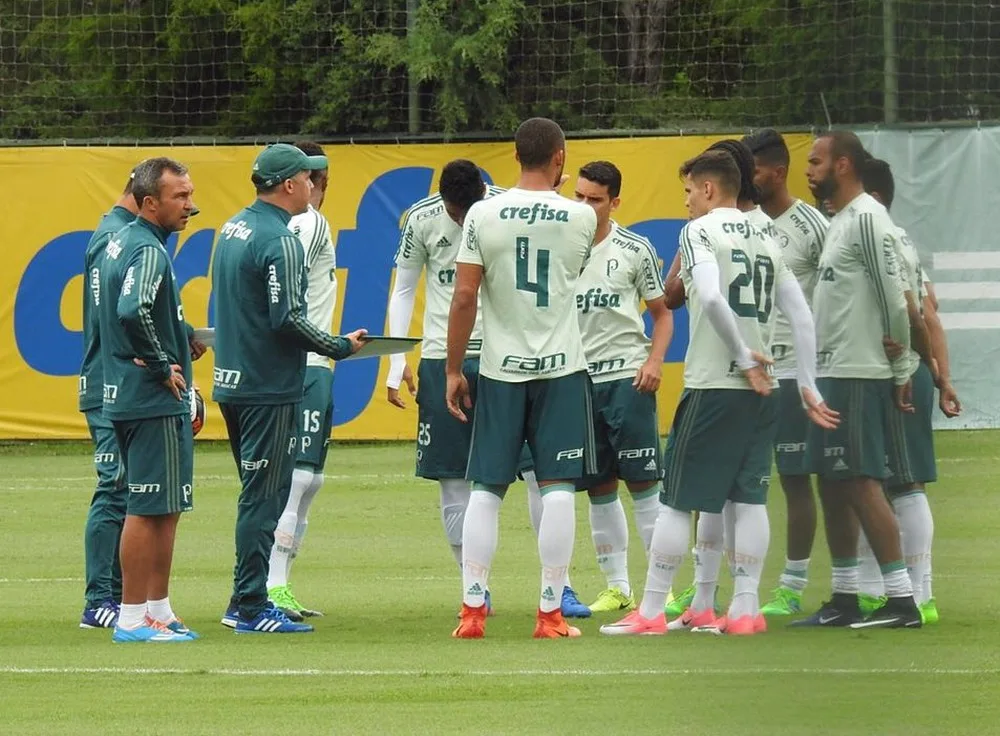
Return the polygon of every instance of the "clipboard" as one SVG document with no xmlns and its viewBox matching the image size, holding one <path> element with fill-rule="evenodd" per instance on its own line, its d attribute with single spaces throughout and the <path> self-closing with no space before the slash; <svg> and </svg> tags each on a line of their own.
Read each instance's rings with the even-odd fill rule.
<svg viewBox="0 0 1000 736">
<path fill-rule="evenodd" d="M 422 342 L 422 338 L 408 338 L 366 335 L 362 346 L 356 353 L 342 360 L 351 360 L 361 358 L 382 356 L 409 352 Z"/>
</svg>

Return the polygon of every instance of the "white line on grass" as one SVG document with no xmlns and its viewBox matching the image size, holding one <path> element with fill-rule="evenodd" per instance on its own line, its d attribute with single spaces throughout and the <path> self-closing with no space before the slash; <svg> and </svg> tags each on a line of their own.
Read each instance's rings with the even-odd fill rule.
<svg viewBox="0 0 1000 736">
<path fill-rule="evenodd" d="M 137 668 L 95 667 L 16 667 L 0 666 L 0 674 L 23 675 L 199 675 L 249 677 L 305 676 L 310 677 L 365 677 L 369 678 L 394 677 L 491 677 L 512 676 L 535 677 L 598 677 L 690 675 L 844 675 L 894 675 L 975 676 L 1000 674 L 1000 668 L 795 668 L 769 667 L 717 668 L 596 669 L 592 670 L 576 669 L 465 670 L 375 669 L 240 669 L 218 668 Z"/>
</svg>

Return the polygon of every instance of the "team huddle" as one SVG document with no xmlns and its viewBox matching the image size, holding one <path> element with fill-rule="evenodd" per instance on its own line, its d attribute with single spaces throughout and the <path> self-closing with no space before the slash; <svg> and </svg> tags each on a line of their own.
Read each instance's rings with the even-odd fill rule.
<svg viewBox="0 0 1000 736">
<path fill-rule="evenodd" d="M 653 244 L 615 221 L 623 176 L 611 161 L 594 161 L 580 168 L 573 200 L 562 196 L 567 141 L 554 121 L 532 117 L 514 136 L 519 180 L 507 191 L 485 183 L 474 162 L 455 160 L 442 170 L 438 194 L 413 204 L 403 220 L 388 318 L 390 336 L 407 335 L 420 275 L 427 271 L 422 352 L 416 378 L 402 355 L 391 356 L 386 400 L 402 409 L 404 383 L 418 404 L 416 473 L 439 483 L 442 524 L 462 577 L 462 601 L 455 638 L 482 638 L 493 607 L 488 580 L 497 545 L 500 504 L 514 479 L 524 478 L 541 564 L 535 638 L 579 637 L 567 619 L 620 610 L 625 618 L 600 627 L 606 635 L 661 634 L 678 629 L 745 636 L 765 632 L 768 617 L 800 614 L 817 517 L 811 475 L 817 476 L 833 567 L 831 600 L 795 626 L 916 627 L 937 621 L 929 564 L 933 523 L 923 484 L 936 480 L 930 419 L 937 385 L 945 415 L 961 411 L 949 378 L 947 348 L 931 286 L 908 237 L 887 215 L 894 191 L 889 165 L 869 156 L 853 133 L 820 135 L 809 154 L 808 185 L 832 219 L 787 192 L 788 146 L 774 130 L 716 144 L 680 167 L 690 218 L 665 282 Z M 291 565 L 302 543 L 312 501 L 321 485 L 332 416 L 333 363 L 359 350 L 366 332 L 329 336 L 338 289 L 330 225 L 319 212 L 327 184 L 327 161 L 318 145 L 270 145 L 253 164 L 257 200 L 221 227 L 213 256 L 215 314 L 213 399 L 221 405 L 242 486 L 237 513 L 233 594 L 221 623 L 240 633 L 311 632 L 304 618 L 323 614 L 300 605 L 289 584 Z M 170 608 L 168 586 L 177 520 L 193 504 L 192 362 L 207 350 L 185 321 L 166 241 L 196 213 L 187 169 L 170 159 L 151 159 L 136 166 L 121 199 L 95 232 L 87 251 L 86 346 L 79 399 L 94 438 L 98 478 L 86 532 L 87 589 L 81 628 L 114 628 L 113 641 L 182 642 L 198 638 Z M 656 398 L 676 309 L 686 302 L 691 317 L 683 390 L 665 450 L 660 450 Z M 774 458 L 788 505 L 788 557 L 773 599 L 761 604 L 758 591 L 771 536 L 765 503 Z M 568 580 L 575 535 L 575 494 L 587 491 L 594 550 L 608 587 L 587 607 Z M 649 567 L 641 597 L 633 593 L 628 568 L 629 527 L 618 483 L 627 487 Z M 692 513 L 697 515 L 693 586 L 674 596 L 673 583 L 690 543 Z M 726 611 L 716 605 L 719 571 L 725 553 L 735 586 Z"/>
</svg>

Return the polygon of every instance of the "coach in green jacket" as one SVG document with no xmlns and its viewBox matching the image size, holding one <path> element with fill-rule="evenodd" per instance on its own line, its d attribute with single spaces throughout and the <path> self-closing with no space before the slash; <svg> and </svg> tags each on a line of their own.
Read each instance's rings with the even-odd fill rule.
<svg viewBox="0 0 1000 736">
<path fill-rule="evenodd" d="M 213 399 L 220 404 L 242 485 L 236 523 L 236 559 L 233 594 L 222 623 L 241 633 L 291 633 L 311 631 L 311 626 L 295 623 L 268 602 L 266 588 L 269 556 L 277 521 L 289 494 L 294 465 L 296 408 L 303 395 L 306 351 L 316 352 L 338 360 L 349 356 L 363 345 L 365 329 L 338 338 L 316 328 L 306 319 L 304 251 L 298 238 L 286 228 L 291 217 L 307 210 L 311 190 L 310 171 L 328 167 L 326 156 L 308 156 L 293 145 L 277 144 L 267 148 L 256 158 L 251 178 L 259 197 L 221 227 L 213 256 L 212 283 L 215 302 L 215 358 Z"/>
</svg>

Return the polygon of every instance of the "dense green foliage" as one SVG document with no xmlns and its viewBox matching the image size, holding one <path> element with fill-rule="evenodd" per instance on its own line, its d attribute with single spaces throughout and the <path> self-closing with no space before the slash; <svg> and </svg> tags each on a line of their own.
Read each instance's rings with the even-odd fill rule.
<svg viewBox="0 0 1000 736">
<path fill-rule="evenodd" d="M 534 114 L 552 115 L 569 130 L 650 129 L 825 123 L 827 111 L 834 123 L 872 123 L 883 118 L 883 0 L 417 0 L 409 34 L 407 0 L 0 0 L 0 139 L 277 135 L 303 132 L 327 136 L 408 133 L 408 88 L 416 84 L 421 133 L 509 133 L 519 119 Z M 1000 6 L 990 3 L 895 0 L 900 120 L 911 122 L 1000 118 L 1000 98 L 994 89 L 1000 62 L 989 54 L 1000 19 Z"/>
</svg>

